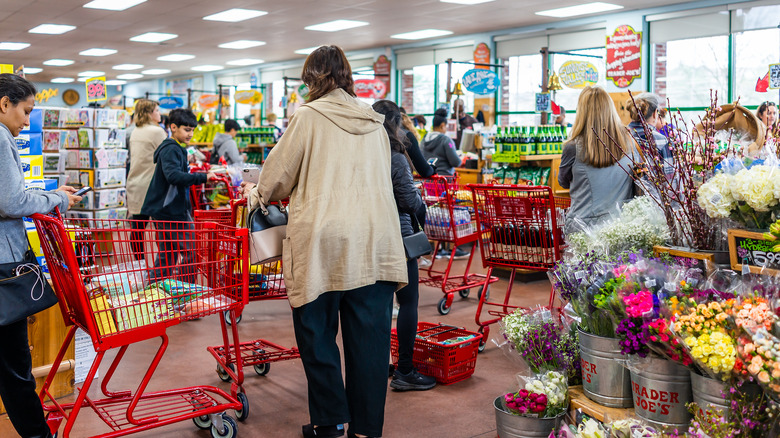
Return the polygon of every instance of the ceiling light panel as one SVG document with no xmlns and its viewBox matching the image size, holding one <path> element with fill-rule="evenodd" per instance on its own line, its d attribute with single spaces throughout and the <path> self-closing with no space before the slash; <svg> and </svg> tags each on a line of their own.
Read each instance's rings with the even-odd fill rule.
<svg viewBox="0 0 780 438">
<path fill-rule="evenodd" d="M 118 79 L 125 80 L 131 80 L 143 78 L 144 74 L 131 73 L 127 73 L 129 74 L 122 74 L 117 76 Z"/>
<path fill-rule="evenodd" d="M 116 65 L 112 67 L 112 69 L 117 70 L 136 70 L 140 69 L 144 67 L 144 65 L 138 64 L 119 64 L 121 65 Z"/>
<path fill-rule="evenodd" d="M 107 85 L 112 86 L 123 85 L 127 83 L 126 81 L 122 80 L 108 80 L 104 83 Z"/>
<path fill-rule="evenodd" d="M 67 66 L 73 64 L 74 62 L 73 60 L 61 59 L 51 59 L 49 60 L 43 61 L 44 66 L 45 65 L 54 66 Z"/>
<path fill-rule="evenodd" d="M 147 70 L 143 70 L 141 73 L 145 75 L 157 75 L 166 74 L 171 72 L 171 70 L 167 69 L 149 69 Z"/>
<path fill-rule="evenodd" d="M 239 22 L 265 15 L 269 12 L 258 10 L 245 9 L 237 8 L 231 9 L 204 17 L 203 20 L 213 21 L 234 22 Z"/>
<path fill-rule="evenodd" d="M 29 29 L 28 33 L 45 34 L 63 34 L 72 30 L 76 29 L 76 26 L 67 25 L 51 24 L 42 24 L 30 30 Z"/>
<path fill-rule="evenodd" d="M 24 74 L 36 74 L 42 72 L 43 70 L 42 68 L 30 67 L 24 67 L 23 70 Z"/>
<path fill-rule="evenodd" d="M 99 9 L 115 11 L 122 11 L 142 3 L 146 2 L 148 0 L 93 0 L 88 3 L 83 5 L 84 8 Z"/>
<path fill-rule="evenodd" d="M 237 66 L 244 66 L 260 64 L 264 63 L 264 60 L 260 59 L 250 58 L 243 58 L 245 59 L 240 59 L 226 62 L 228 65 Z"/>
<path fill-rule="evenodd" d="M 21 50 L 30 46 L 30 44 L 28 43 L 14 42 L 0 42 L 0 50 L 12 51 L 16 51 Z"/>
<path fill-rule="evenodd" d="M 475 5 L 495 1 L 493 0 L 440 0 L 441 2 L 465 5 Z"/>
<path fill-rule="evenodd" d="M 79 52 L 79 55 L 86 56 L 92 56 L 99 57 L 111 55 L 117 53 L 117 50 L 113 49 L 97 48 L 92 48 Z"/>
<path fill-rule="evenodd" d="M 170 54 L 168 55 L 161 56 L 157 58 L 158 61 L 177 62 L 188 60 L 195 58 L 195 55 L 183 54 Z"/>
<path fill-rule="evenodd" d="M 426 29 L 422 30 L 410 32 L 393 35 L 392 34 L 390 38 L 411 40 L 416 40 L 451 35 L 453 32 L 445 30 L 433 29 Z"/>
<path fill-rule="evenodd" d="M 245 49 L 265 45 L 266 43 L 262 41 L 244 40 L 239 40 L 235 41 L 221 44 L 217 47 L 228 49 Z"/>
<path fill-rule="evenodd" d="M 559 18 L 571 17 L 576 16 L 610 11 L 624 8 L 622 6 L 608 3 L 598 2 L 593 2 L 574 6 L 541 11 L 534 13 L 537 15 Z"/>
<path fill-rule="evenodd" d="M 130 38 L 130 41 L 139 42 L 154 43 L 158 43 L 179 37 L 177 36 L 179 35 L 168 33 L 148 32 Z"/>
<path fill-rule="evenodd" d="M 191 68 L 191 70 L 196 71 L 208 72 L 221 70 L 225 68 L 223 66 L 215 65 L 199 65 L 201 66 L 196 66 Z"/>
<path fill-rule="evenodd" d="M 303 55 L 308 55 L 320 47 L 321 46 L 314 46 L 316 47 L 312 47 L 303 49 L 296 50 L 295 53 Z"/>
<path fill-rule="evenodd" d="M 83 77 L 96 77 L 105 75 L 105 71 L 84 71 L 79 73 L 78 72 L 78 76 Z"/>
<path fill-rule="evenodd" d="M 73 78 L 61 77 L 57 77 L 52 79 L 51 78 L 50 82 L 55 83 L 70 83 L 75 81 L 75 79 Z"/>
<path fill-rule="evenodd" d="M 336 20 L 333 21 L 305 27 L 306 30 L 317 31 L 330 32 L 334 32 L 353 28 L 365 26 L 369 24 L 368 22 L 349 20 Z"/>
</svg>

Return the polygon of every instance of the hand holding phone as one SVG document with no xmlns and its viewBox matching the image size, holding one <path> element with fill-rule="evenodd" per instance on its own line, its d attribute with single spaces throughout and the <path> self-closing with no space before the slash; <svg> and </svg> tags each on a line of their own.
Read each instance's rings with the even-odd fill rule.
<svg viewBox="0 0 780 438">
<path fill-rule="evenodd" d="M 91 191 L 92 191 L 92 187 L 88 186 L 86 186 L 76 191 L 73 195 L 76 196 L 82 196 L 87 193 Z"/>
</svg>

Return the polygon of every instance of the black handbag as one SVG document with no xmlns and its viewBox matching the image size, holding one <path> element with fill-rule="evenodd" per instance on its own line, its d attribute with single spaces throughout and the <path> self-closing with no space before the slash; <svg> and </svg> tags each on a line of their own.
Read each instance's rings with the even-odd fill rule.
<svg viewBox="0 0 780 438">
<path fill-rule="evenodd" d="M 417 258 L 424 255 L 430 254 L 432 250 L 431 246 L 426 234 L 421 228 L 415 214 L 410 214 L 412 223 L 412 227 L 415 232 L 411 235 L 402 238 L 407 258 L 410 259 Z"/>
<path fill-rule="evenodd" d="M 25 253 L 22 261 L 0 264 L 0 326 L 8 325 L 19 321 L 55 305 L 58 301 L 56 294 L 45 277 L 41 267 L 38 263 L 33 251 L 30 247 Z"/>
</svg>

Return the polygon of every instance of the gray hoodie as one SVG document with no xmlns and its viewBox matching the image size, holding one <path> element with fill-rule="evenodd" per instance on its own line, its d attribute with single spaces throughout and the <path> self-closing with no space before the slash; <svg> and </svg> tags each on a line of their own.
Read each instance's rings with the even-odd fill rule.
<svg viewBox="0 0 780 438">
<path fill-rule="evenodd" d="M 220 157 L 224 157 L 228 165 L 235 164 L 239 164 L 243 162 L 243 159 L 240 154 L 234 138 L 228 134 L 222 133 L 217 133 L 214 138 L 213 143 L 214 147 L 212 153 Z"/>
<path fill-rule="evenodd" d="M 0 179 L 3 183 L 3 189 L 0 193 L 0 263 L 8 263 L 21 261 L 28 246 L 27 236 L 24 223 L 22 218 L 37 213 L 48 213 L 56 207 L 60 207 L 60 212 L 64 213 L 68 207 L 68 196 L 62 192 L 25 191 L 22 165 L 14 138 L 6 126 L 0 123 Z"/>
<path fill-rule="evenodd" d="M 457 154 L 453 140 L 446 135 L 435 131 L 433 131 L 426 134 L 422 143 L 422 153 L 426 160 L 433 158 L 438 159 L 435 165 L 436 174 L 441 175 L 455 175 L 455 167 L 460 164 L 460 160 Z"/>
</svg>

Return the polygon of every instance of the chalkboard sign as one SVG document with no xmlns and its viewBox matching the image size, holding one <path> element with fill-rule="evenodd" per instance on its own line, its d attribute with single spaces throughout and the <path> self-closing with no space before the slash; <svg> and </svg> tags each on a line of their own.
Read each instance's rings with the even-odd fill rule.
<svg viewBox="0 0 780 438">
<path fill-rule="evenodd" d="M 756 273 L 761 273 L 763 268 L 767 266 L 776 266 L 780 265 L 780 253 L 773 252 L 772 249 L 776 243 L 764 240 L 763 233 L 732 229 L 728 229 L 728 239 L 731 265 L 733 269 L 739 272 L 743 270 L 743 265 L 747 265 L 751 272 Z M 774 275 L 780 272 L 774 269 L 767 269 L 763 270 Z"/>
<path fill-rule="evenodd" d="M 780 88 L 780 63 L 776 64 L 769 64 L 769 84 L 768 89 L 776 89 Z"/>
<path fill-rule="evenodd" d="M 551 106 L 550 93 L 536 93 L 536 103 L 535 107 L 537 112 L 549 112 Z"/>
<path fill-rule="evenodd" d="M 662 254 L 667 254 L 678 264 L 687 268 L 697 268 L 704 272 L 708 273 L 715 268 L 715 260 L 713 252 L 698 251 L 694 251 L 689 248 L 675 247 L 668 247 L 657 245 L 653 247 L 654 255 L 659 256 Z"/>
</svg>

